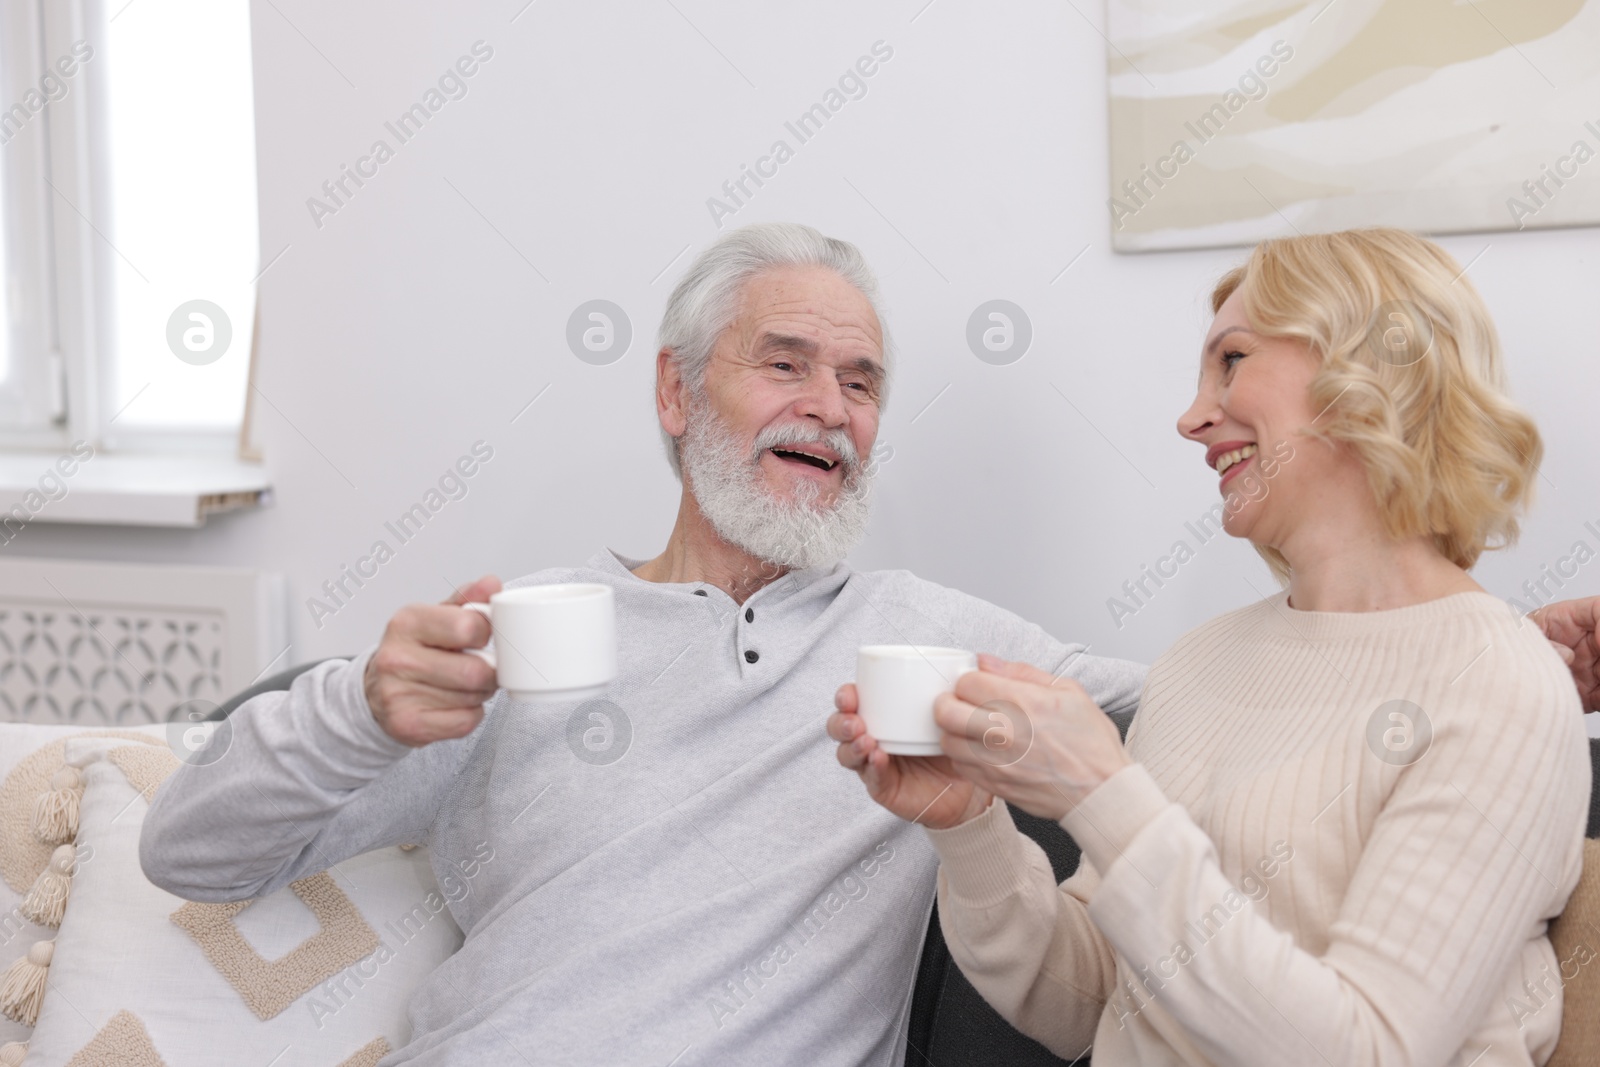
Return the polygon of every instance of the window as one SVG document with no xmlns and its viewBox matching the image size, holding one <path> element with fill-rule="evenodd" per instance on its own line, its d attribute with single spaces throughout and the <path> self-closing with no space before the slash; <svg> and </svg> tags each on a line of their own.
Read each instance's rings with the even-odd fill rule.
<svg viewBox="0 0 1600 1067">
<path fill-rule="evenodd" d="M 20 0 L 0 10 L 0 237 L 5 273 L 0 302 L 0 447 L 56 447 L 76 439 L 126 451 L 221 452 L 233 447 L 245 405 L 259 256 L 248 0 Z"/>
<path fill-rule="evenodd" d="M 0 261 L 5 273 L 0 300 L 0 425 L 34 437 L 64 415 L 62 371 L 56 327 L 47 178 L 46 109 L 59 101 L 60 93 L 53 82 L 42 83 L 39 12 L 30 3 L 0 6 L 0 109 L 0 193 Z"/>
</svg>

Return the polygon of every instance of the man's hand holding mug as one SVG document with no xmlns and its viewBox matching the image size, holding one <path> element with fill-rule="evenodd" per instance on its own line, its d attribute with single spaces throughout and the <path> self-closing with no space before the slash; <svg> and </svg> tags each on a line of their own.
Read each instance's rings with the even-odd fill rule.
<svg viewBox="0 0 1600 1067">
<path fill-rule="evenodd" d="M 461 606 L 468 603 L 485 603 L 503 587 L 499 579 L 490 574 L 462 588 L 441 605 L 413 604 L 400 609 L 390 621 L 378 648 L 367 662 L 363 687 L 374 718 L 391 738 L 414 747 L 467 735 L 482 721 L 485 703 L 498 690 L 494 666 L 465 650 L 483 647 L 492 636 L 489 618 Z"/>
</svg>

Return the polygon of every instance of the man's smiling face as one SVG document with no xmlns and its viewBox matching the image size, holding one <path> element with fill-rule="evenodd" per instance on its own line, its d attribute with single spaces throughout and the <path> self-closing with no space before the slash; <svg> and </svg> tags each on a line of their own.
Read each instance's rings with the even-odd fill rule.
<svg viewBox="0 0 1600 1067">
<path fill-rule="evenodd" d="M 699 388 L 684 379 L 669 349 L 658 354 L 658 402 L 663 429 L 676 438 L 685 490 L 721 541 L 779 569 L 837 564 L 866 533 L 872 476 L 867 464 L 876 435 L 886 383 L 882 330 L 870 300 L 830 268 L 786 267 L 765 270 L 745 282 L 732 324 L 723 330 L 708 356 Z"/>
<path fill-rule="evenodd" d="M 775 500 L 791 500 L 804 483 L 816 487 L 800 493 L 825 509 L 834 502 L 845 483 L 858 477 L 876 436 L 885 377 L 880 326 L 872 305 L 860 291 L 829 269 L 805 267 L 771 269 L 746 283 L 735 322 L 718 340 L 705 371 L 704 395 L 721 426 L 751 452 L 761 438 L 778 440 L 777 447 L 763 447 L 758 460 L 762 485 Z"/>
</svg>

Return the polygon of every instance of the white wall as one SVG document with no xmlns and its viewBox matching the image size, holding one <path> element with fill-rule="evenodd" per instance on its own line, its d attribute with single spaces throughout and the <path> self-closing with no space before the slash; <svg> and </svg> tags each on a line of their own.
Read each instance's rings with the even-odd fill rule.
<svg viewBox="0 0 1600 1067">
<path fill-rule="evenodd" d="M 673 519 L 678 489 L 660 452 L 650 397 L 654 331 L 667 291 L 690 256 L 718 234 L 704 201 L 760 154 L 857 59 L 882 39 L 894 57 L 732 220 L 798 219 L 859 243 L 880 272 L 903 357 L 881 437 L 891 445 L 872 536 L 853 558 L 860 567 L 903 567 L 991 599 L 1103 653 L 1151 659 L 1187 627 L 1276 587 L 1247 545 L 1215 540 L 1119 632 L 1105 602 L 1216 499 L 1215 478 L 1172 426 L 1192 394 L 1209 286 L 1242 250 L 1118 257 L 1108 251 L 1104 50 L 1096 4 L 951 0 L 786 5 L 710 0 L 561 3 L 489 3 L 320 4 L 277 0 L 254 8 L 263 257 L 286 251 L 262 278 L 262 340 L 260 432 L 277 492 L 276 506 L 188 532 L 35 526 L 11 546 L 15 553 L 252 565 L 289 575 L 295 660 L 354 650 L 373 640 L 401 602 L 443 597 L 450 582 L 579 562 L 604 544 L 639 557 L 659 551 Z M 1538 506 L 1519 549 L 1484 562 L 1479 580 L 1505 596 L 1581 538 L 1600 548 L 1600 498 L 1593 429 L 1600 386 L 1600 230 L 1446 238 L 1498 316 L 1518 396 L 1539 418 L 1549 444 Z M 479 438 L 494 446 L 494 460 L 343 609 L 316 629 L 304 600 L 360 555 Z M 339 212 L 314 226 L 305 201 L 371 144 L 453 62 L 481 38 L 494 56 Z M 978 303 L 1000 296 L 1024 306 L 1036 330 L 1031 352 L 1009 367 L 983 365 L 966 349 L 965 320 Z M 636 337 L 625 358 L 604 368 L 579 362 L 563 341 L 567 316 L 582 301 L 605 297 L 627 309 Z M 1590 564 L 1570 589 L 1600 590 L 1600 564 Z"/>
</svg>

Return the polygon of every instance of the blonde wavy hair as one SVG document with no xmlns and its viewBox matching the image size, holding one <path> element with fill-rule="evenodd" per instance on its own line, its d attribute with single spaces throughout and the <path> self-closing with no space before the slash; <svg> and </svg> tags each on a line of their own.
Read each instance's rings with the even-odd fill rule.
<svg viewBox="0 0 1600 1067">
<path fill-rule="evenodd" d="M 1456 261 L 1436 244 L 1399 229 L 1374 228 L 1269 240 L 1257 246 L 1246 264 L 1221 277 L 1211 296 L 1214 313 L 1237 291 L 1252 329 L 1261 335 L 1304 341 L 1322 363 L 1310 386 L 1311 406 L 1326 413 L 1300 432 L 1347 445 L 1363 463 L 1387 533 L 1398 539 L 1426 535 L 1446 559 L 1469 570 L 1485 550 L 1512 545 L 1519 531 L 1518 515 L 1529 505 L 1544 446 L 1534 420 L 1507 397 L 1499 340 L 1486 307 Z M 1289 564 L 1277 550 L 1256 546 L 1280 581 L 1288 581 Z"/>
</svg>

